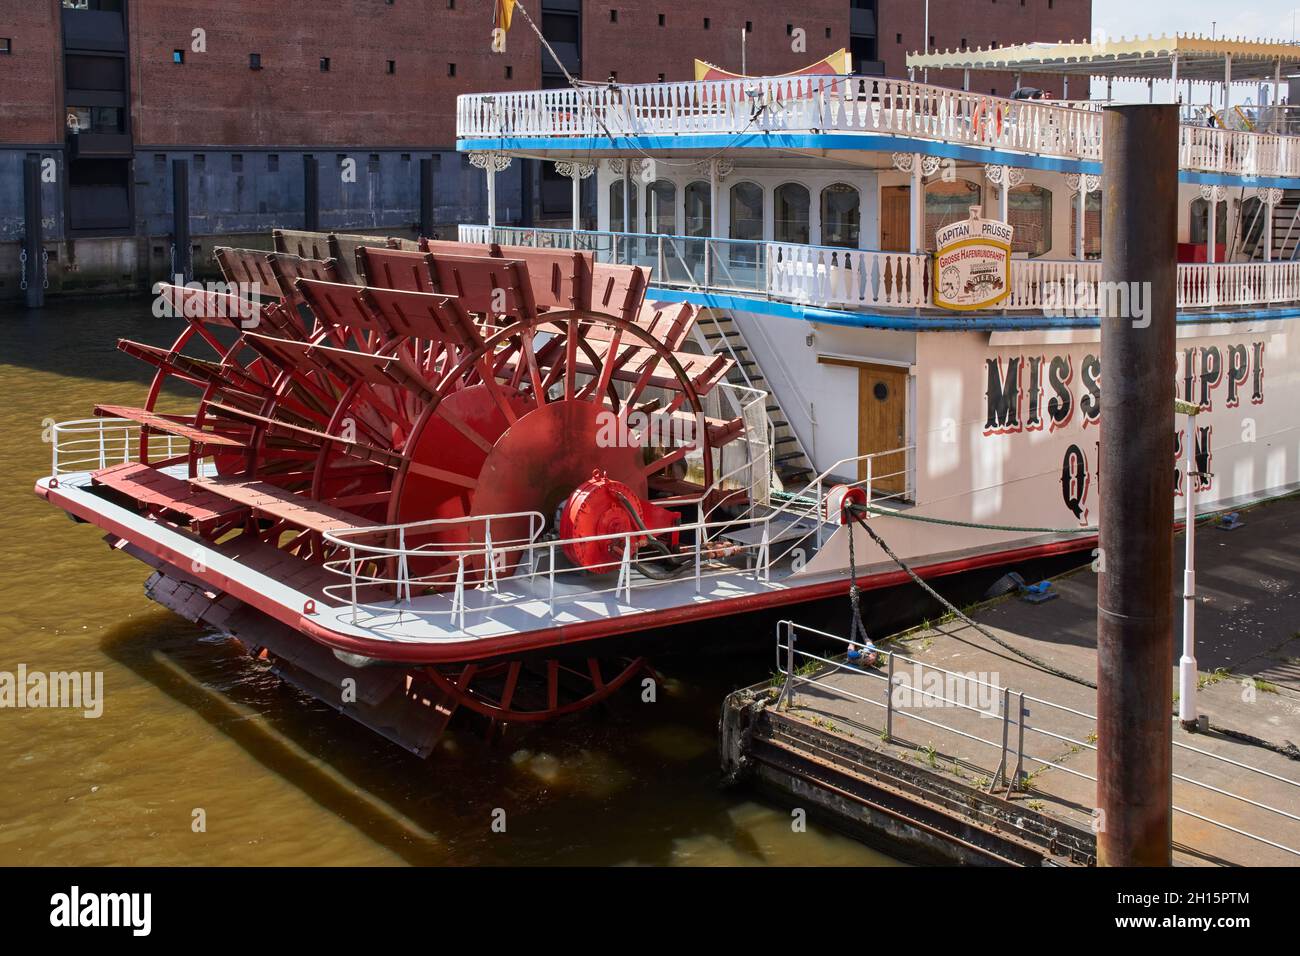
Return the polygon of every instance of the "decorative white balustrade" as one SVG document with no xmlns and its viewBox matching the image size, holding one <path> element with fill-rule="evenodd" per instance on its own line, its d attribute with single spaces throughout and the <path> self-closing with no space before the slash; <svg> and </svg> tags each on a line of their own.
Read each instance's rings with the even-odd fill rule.
<svg viewBox="0 0 1300 956">
<path fill-rule="evenodd" d="M 465 140 L 509 137 L 589 137 L 780 132 L 842 132 L 892 135 L 1065 158 L 1100 161 L 1103 114 L 1089 104 L 1008 99 L 896 79 L 860 77 L 801 76 L 651 84 L 460 95 L 457 104 L 457 136 Z M 1184 125 L 1181 129 L 1180 165 L 1184 168 L 1249 176 L 1300 177 L 1300 138 Z"/>
<path fill-rule="evenodd" d="M 834 305 L 848 307 L 878 307 L 908 309 L 924 307 L 929 303 L 929 257 L 895 252 L 881 252 L 773 243 L 768 248 L 767 290 L 770 296 L 811 305 Z"/>
<path fill-rule="evenodd" d="M 932 308 L 930 256 L 773 242 L 761 243 L 668 236 L 461 224 L 458 239 L 467 242 L 590 250 L 599 261 L 646 265 L 654 271 L 653 285 L 721 293 L 757 294 L 806 306 L 836 309 L 914 310 Z M 1266 306 L 1300 302 L 1300 261 L 1178 265 L 1177 304 L 1178 309 Z M 1096 316 L 1101 295 L 1101 262 L 1093 260 L 1012 259 L 1009 295 L 994 311 L 1030 311 L 1059 316 Z"/>
</svg>

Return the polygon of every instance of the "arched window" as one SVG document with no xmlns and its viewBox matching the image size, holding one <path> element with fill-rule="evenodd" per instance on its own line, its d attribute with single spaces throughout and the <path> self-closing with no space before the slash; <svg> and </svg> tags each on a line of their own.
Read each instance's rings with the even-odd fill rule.
<svg viewBox="0 0 1300 956">
<path fill-rule="evenodd" d="M 757 242 L 763 240 L 763 189 L 755 183 L 746 181 L 734 184 L 730 190 L 730 238 Z"/>
<path fill-rule="evenodd" d="M 1101 253 L 1102 201 L 1102 193 L 1096 189 L 1088 192 L 1084 210 L 1084 258 L 1099 258 Z M 1070 250 L 1072 256 L 1078 240 L 1077 229 L 1078 193 L 1072 193 L 1070 215 Z"/>
<path fill-rule="evenodd" d="M 1198 198 L 1191 203 L 1190 240 L 1193 244 L 1203 244 L 1207 243 L 1209 202 L 1203 198 Z M 1228 205 L 1226 201 L 1220 201 L 1217 206 L 1216 215 L 1216 244 L 1221 245 L 1226 244 Z"/>
<path fill-rule="evenodd" d="M 695 181 L 687 185 L 684 192 L 685 208 L 685 235 L 689 237 L 708 237 L 711 227 L 711 190 L 709 182 Z"/>
<path fill-rule="evenodd" d="M 810 238 L 809 213 L 810 209 L 810 193 L 806 187 L 797 183 L 787 183 L 777 187 L 774 196 L 774 237 L 776 241 L 807 245 Z"/>
<path fill-rule="evenodd" d="M 966 180 L 957 180 L 950 182 L 936 181 L 926 186 L 924 235 L 925 249 L 935 250 L 935 233 L 940 229 L 955 222 L 969 218 L 969 206 L 982 204 L 981 186 Z"/>
<path fill-rule="evenodd" d="M 666 180 L 656 180 L 646 186 L 647 218 L 646 231 L 653 234 L 674 234 L 676 230 L 675 220 L 676 190 L 675 184 Z"/>
<path fill-rule="evenodd" d="M 1008 195 L 1008 212 L 1009 222 L 1013 227 L 1013 252 L 1024 252 L 1031 258 L 1045 255 L 1051 245 L 1052 223 L 1052 192 L 1041 186 L 1027 183 L 1012 187 Z"/>
<path fill-rule="evenodd" d="M 617 179 L 610 183 L 610 202 L 609 227 L 611 232 L 637 232 L 635 225 L 638 219 L 637 190 L 633 189 L 629 192 L 630 204 L 630 226 L 625 224 L 623 219 L 624 211 L 624 192 L 622 179 Z"/>
<path fill-rule="evenodd" d="M 821 245 L 854 248 L 859 247 L 860 215 L 860 197 L 857 189 L 845 183 L 835 183 L 823 189 L 821 195 Z"/>
</svg>

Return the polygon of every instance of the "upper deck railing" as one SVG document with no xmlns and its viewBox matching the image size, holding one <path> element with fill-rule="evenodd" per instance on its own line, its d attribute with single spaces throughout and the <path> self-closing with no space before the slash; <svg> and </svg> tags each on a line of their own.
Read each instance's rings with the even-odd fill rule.
<svg viewBox="0 0 1300 956">
<path fill-rule="evenodd" d="M 852 310 L 909 311 L 932 308 L 931 258 L 927 255 L 782 243 L 674 236 L 462 224 L 459 228 L 460 241 L 588 250 L 600 261 L 650 267 L 654 286 L 694 291 L 755 296 L 807 306 Z M 1300 302 L 1300 261 L 1178 264 L 1177 308 L 1264 307 Z M 995 309 L 1063 316 L 1094 317 L 1106 294 L 1101 285 L 1101 264 L 1098 260 L 1050 259 L 1013 259 L 1008 297 Z"/>
<path fill-rule="evenodd" d="M 467 140 L 525 137 L 611 137 L 700 134 L 739 135 L 782 132 L 875 134 L 905 137 L 1068 159 L 1101 161 L 1102 113 L 1089 104 L 1009 99 L 895 79 L 860 77 L 800 76 L 693 82 L 663 83 L 461 95 L 457 104 L 457 137 Z M 1251 177 L 1300 177 L 1300 137 L 1184 125 L 1181 129 L 1180 167 Z"/>
</svg>

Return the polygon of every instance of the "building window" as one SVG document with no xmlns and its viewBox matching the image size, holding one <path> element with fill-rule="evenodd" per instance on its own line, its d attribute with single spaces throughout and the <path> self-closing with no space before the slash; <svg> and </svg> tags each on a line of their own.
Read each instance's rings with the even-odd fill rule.
<svg viewBox="0 0 1300 956">
<path fill-rule="evenodd" d="M 456 77 L 456 63 L 449 63 L 447 73 L 448 77 Z"/>
<path fill-rule="evenodd" d="M 705 17 L 703 20 L 703 29 L 707 30 L 711 28 L 710 27 L 711 22 L 709 17 Z"/>
<path fill-rule="evenodd" d="M 751 182 L 738 182 L 730 188 L 730 238 L 753 242 L 761 242 L 763 238 L 763 190 L 758 184 Z"/>
<path fill-rule="evenodd" d="M 454 10 L 455 8 L 455 0 L 448 0 L 447 8 Z"/>
<path fill-rule="evenodd" d="M 832 39 L 832 27 L 825 27 L 825 35 L 826 39 Z"/>
<path fill-rule="evenodd" d="M 267 155 L 267 172 L 277 172 L 279 169 L 279 155 L 272 153 Z"/>
<path fill-rule="evenodd" d="M 262 67 L 260 53 L 249 53 L 249 68 L 253 70 L 260 70 Z"/>
<path fill-rule="evenodd" d="M 659 84 L 665 82 L 665 75 L 666 74 L 662 73 L 657 74 Z"/>
<path fill-rule="evenodd" d="M 184 63 L 185 59 L 185 54 L 183 49 L 173 49 L 172 62 L 175 64 L 180 65 Z"/>
<path fill-rule="evenodd" d="M 902 44 L 903 40 L 903 37 L 901 33 L 896 33 L 896 44 Z"/>
<path fill-rule="evenodd" d="M 321 72 L 329 72 L 331 64 L 329 57 L 321 57 L 319 63 L 319 68 Z"/>
<path fill-rule="evenodd" d="M 386 73 L 389 75 L 394 75 L 396 71 L 396 65 L 395 60 L 386 60 Z"/>
<path fill-rule="evenodd" d="M 624 187 L 623 180 L 619 179 L 611 182 L 610 189 L 610 231 L 615 232 L 630 232 L 636 229 L 625 227 L 624 218 Z M 637 192 L 634 188 L 629 194 L 629 218 L 631 223 L 635 224 L 638 218 L 637 205 Z"/>
<path fill-rule="evenodd" d="M 618 11 L 615 9 L 610 9 L 609 13 L 610 15 L 609 19 L 611 23 L 618 23 Z"/>
<path fill-rule="evenodd" d="M 232 173 L 238 173 L 243 171 L 243 158 L 242 154 L 231 154 L 231 169 Z"/>
<path fill-rule="evenodd" d="M 774 237 L 776 241 L 807 245 L 810 239 L 809 213 L 810 209 L 810 193 L 806 187 L 797 183 L 787 183 L 777 187 L 774 196 Z"/>
<path fill-rule="evenodd" d="M 505 68 L 505 79 L 513 79 L 513 67 L 508 64 Z"/>
<path fill-rule="evenodd" d="M 793 24 L 787 23 L 786 30 L 787 36 L 792 36 L 793 30 Z"/>
<path fill-rule="evenodd" d="M 746 21 L 745 28 L 745 32 L 748 33 L 753 31 L 753 26 L 752 21 Z"/>
<path fill-rule="evenodd" d="M 0 54 L 12 54 L 12 42 L 11 38 L 5 37 L 0 37 Z M 707 20 L 706 22 L 706 29 L 707 27 Z"/>
<path fill-rule="evenodd" d="M 859 247 L 860 231 L 860 200 L 858 190 L 847 183 L 837 183 L 826 187 L 821 194 L 821 245 L 854 248 Z"/>
<path fill-rule="evenodd" d="M 1039 185 L 1024 184 L 1011 188 L 1008 196 L 1008 216 L 1010 224 L 1014 227 L 1013 240 L 1013 252 L 1024 252 L 1030 257 L 1039 257 L 1047 253 L 1051 245 L 1052 217 L 1052 196 L 1051 191 Z"/>
<path fill-rule="evenodd" d="M 666 19 L 664 14 L 658 14 L 658 27 L 664 27 L 665 25 Z"/>
<path fill-rule="evenodd" d="M 646 186 L 647 218 L 646 229 L 647 233 L 670 235 L 675 233 L 676 187 L 671 181 L 658 180 Z"/>
<path fill-rule="evenodd" d="M 685 235 L 689 237 L 708 237 L 711 226 L 711 192 L 710 183 L 703 181 L 694 181 L 687 185 L 684 192 L 685 208 Z"/>
<path fill-rule="evenodd" d="M 964 51 L 967 47 L 967 40 L 964 36 L 960 41 L 960 49 Z"/>
</svg>

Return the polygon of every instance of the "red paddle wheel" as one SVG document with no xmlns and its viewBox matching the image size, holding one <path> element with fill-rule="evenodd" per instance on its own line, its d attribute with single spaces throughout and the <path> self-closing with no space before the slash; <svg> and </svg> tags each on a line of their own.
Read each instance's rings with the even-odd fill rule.
<svg viewBox="0 0 1300 956">
<path fill-rule="evenodd" d="M 144 409 L 103 408 L 141 422 L 141 463 L 161 467 L 187 461 L 191 486 L 228 503 L 217 520 L 191 521 L 188 529 L 223 545 L 235 534 L 317 566 L 338 555 L 327 534 L 341 531 L 394 547 L 400 538 L 416 597 L 447 591 L 459 571 L 468 587 L 484 582 L 486 545 L 502 549 L 562 530 L 558 516 L 573 496 L 568 532 L 640 524 L 648 539 L 672 540 L 671 526 L 714 491 L 715 455 L 741 432 L 738 421 L 705 420 L 703 398 L 730 370 L 727 359 L 679 350 L 695 319 L 692 306 L 656 307 L 643 302 L 648 275 L 638 268 L 596 264 L 589 254 L 441 244 L 437 254 L 370 248 L 358 250 L 358 272 L 373 281 L 385 276 L 401 289 L 346 284 L 330 262 L 225 250 L 218 257 L 228 276 L 273 277 L 281 301 L 258 306 L 232 296 L 168 287 L 162 297 L 188 324 L 169 351 L 124 341 L 120 347 L 157 367 Z M 576 712 L 607 698 L 641 670 L 641 659 L 604 660 L 585 652 L 560 657 L 542 647 L 513 660 L 475 659 L 473 639 L 466 639 L 464 663 L 411 669 L 411 679 L 431 681 L 445 697 L 444 710 L 460 704 L 497 722 L 530 722 Z M 155 411 L 164 389 L 180 384 L 200 392 L 193 416 L 165 416 Z M 148 440 L 156 432 L 190 441 L 189 456 L 158 457 Z M 644 432 L 654 419 L 685 439 L 659 444 Z M 579 566 L 606 573 L 610 563 L 580 558 L 591 550 L 568 548 Z M 373 559 L 366 573 L 383 578 L 396 559 Z M 497 577 L 518 573 L 520 560 L 507 558 Z"/>
</svg>

